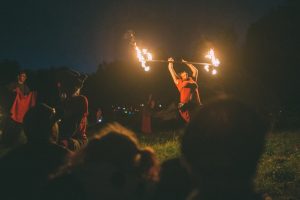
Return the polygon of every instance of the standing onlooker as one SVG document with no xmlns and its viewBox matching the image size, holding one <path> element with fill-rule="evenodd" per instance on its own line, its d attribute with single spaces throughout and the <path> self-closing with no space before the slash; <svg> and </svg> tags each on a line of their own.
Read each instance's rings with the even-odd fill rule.
<svg viewBox="0 0 300 200">
<path fill-rule="evenodd" d="M 29 109 L 29 108 L 34 106 L 36 102 L 36 92 L 31 92 L 29 88 L 26 83 L 27 77 L 25 71 L 20 71 L 17 78 L 17 81 L 13 83 L 8 86 L 10 103 L 9 107 L 10 117 L 6 121 L 3 132 L 2 139 L 2 144 L 9 146 L 13 146 L 20 143 L 20 139 L 22 131 L 22 125 L 24 116 Z"/>
<path fill-rule="evenodd" d="M 155 106 L 155 102 L 151 95 L 150 94 L 147 102 L 143 109 L 142 114 L 142 124 L 141 128 L 142 132 L 148 134 L 152 133 L 152 120 L 153 110 Z"/>
<path fill-rule="evenodd" d="M 88 105 L 88 100 L 86 96 L 80 95 L 80 91 L 86 78 L 86 76 L 78 73 L 74 71 L 68 70 L 64 75 L 62 80 L 60 84 L 61 94 L 64 97 L 62 105 L 62 113 L 60 127 L 60 136 L 59 140 L 60 144 L 73 151 L 77 150 L 83 145 L 87 142 L 87 138 L 86 131 L 87 127 Z"/>
</svg>

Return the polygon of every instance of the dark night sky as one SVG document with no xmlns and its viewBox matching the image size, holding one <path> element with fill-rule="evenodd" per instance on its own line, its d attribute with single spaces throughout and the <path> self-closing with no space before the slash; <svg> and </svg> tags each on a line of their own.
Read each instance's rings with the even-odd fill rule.
<svg viewBox="0 0 300 200">
<path fill-rule="evenodd" d="M 0 37 L 0 59 L 13 59 L 19 62 L 22 67 L 35 69 L 45 67 L 67 65 L 86 72 L 95 71 L 97 65 L 103 61 L 110 61 L 116 59 L 124 58 L 125 48 L 121 49 L 123 33 L 130 28 L 136 32 L 138 38 L 147 44 L 154 44 L 150 47 L 156 49 L 161 48 L 167 50 L 177 45 L 175 41 L 179 41 L 185 36 L 195 37 L 192 32 L 199 35 L 212 34 L 217 31 L 219 27 L 231 27 L 238 33 L 240 43 L 243 39 L 248 26 L 268 11 L 284 2 L 284 0 L 187 0 L 144 1 L 139 0 L 107 0 L 103 1 L 91 0 L 3 0 L 0 7 L 0 22 L 1 26 Z"/>
</svg>

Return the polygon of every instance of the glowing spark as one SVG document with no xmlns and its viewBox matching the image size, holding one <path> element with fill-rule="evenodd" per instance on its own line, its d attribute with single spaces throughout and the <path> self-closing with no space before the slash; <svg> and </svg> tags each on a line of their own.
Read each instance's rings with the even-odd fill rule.
<svg viewBox="0 0 300 200">
<path fill-rule="evenodd" d="M 211 60 L 212 65 L 216 67 L 218 67 L 220 64 L 220 60 L 219 59 L 215 57 L 215 53 L 213 49 L 210 49 L 208 53 L 205 57 Z"/>
<path fill-rule="evenodd" d="M 149 71 L 151 67 L 147 66 L 146 62 L 152 60 L 152 54 L 146 49 L 140 49 L 137 44 L 135 40 L 135 36 L 133 31 L 129 31 L 125 34 L 125 38 L 130 39 L 130 41 L 131 45 L 135 48 L 137 57 L 142 66 L 145 71 Z"/>
<path fill-rule="evenodd" d="M 208 73 L 209 71 L 209 65 L 205 65 L 204 68 Z"/>
<path fill-rule="evenodd" d="M 216 75 L 217 74 L 217 70 L 215 69 L 212 70 L 212 75 Z"/>
</svg>

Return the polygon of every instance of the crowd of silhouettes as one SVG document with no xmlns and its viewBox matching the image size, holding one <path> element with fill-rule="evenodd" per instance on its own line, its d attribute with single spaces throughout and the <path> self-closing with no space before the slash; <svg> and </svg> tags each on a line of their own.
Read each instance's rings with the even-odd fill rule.
<svg viewBox="0 0 300 200">
<path fill-rule="evenodd" d="M 87 138 L 87 129 L 88 101 L 86 97 L 80 94 L 80 90 L 86 77 L 73 71 L 66 71 L 63 77 L 69 77 L 58 82 L 58 94 L 61 101 L 55 109 L 44 103 L 38 103 L 26 112 L 21 127 L 27 139 L 25 144 L 13 146 L 10 151 L 0 158 L 0 196 L 4 199 L 38 199 L 91 200 L 96 199 L 123 200 L 161 200 L 165 199 L 188 200 L 236 200 L 240 199 L 251 200 L 267 199 L 262 195 L 256 193 L 253 188 L 253 179 L 255 175 L 258 161 L 263 151 L 268 126 L 258 113 L 250 107 L 232 98 L 217 99 L 198 108 L 193 118 L 185 128 L 181 141 L 181 153 L 179 157 L 167 160 L 160 164 L 155 151 L 150 147 L 142 147 L 139 143 L 136 133 L 117 123 L 107 123 L 96 133 Z"/>
</svg>

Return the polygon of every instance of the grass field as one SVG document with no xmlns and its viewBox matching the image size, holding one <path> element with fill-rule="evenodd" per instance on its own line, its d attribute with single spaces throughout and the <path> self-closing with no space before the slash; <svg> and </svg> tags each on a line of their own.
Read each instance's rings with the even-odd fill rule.
<svg viewBox="0 0 300 200">
<path fill-rule="evenodd" d="M 258 169 L 255 181 L 255 187 L 258 192 L 268 193 L 274 200 L 300 200 L 300 131 L 296 131 L 282 132 L 272 133 L 267 136 L 265 151 L 258 164 Z M 158 157 L 161 162 L 168 159 L 180 156 L 180 138 L 183 133 L 183 130 L 179 130 L 175 131 L 168 131 L 156 133 L 146 136 L 139 133 L 139 138 L 142 146 L 150 146 L 155 150 Z M 8 149 L 0 149 L 0 156 L 6 153 Z"/>
<path fill-rule="evenodd" d="M 298 132 L 288 132 L 272 133 L 267 136 L 265 151 L 258 165 L 258 169 L 255 181 L 255 187 L 258 192 L 266 192 L 275 200 L 300 200 L 300 131 Z M 151 146 L 156 152 L 161 162 L 163 161 L 180 155 L 179 142 L 182 131 L 166 132 L 156 133 L 150 136 L 140 136 L 140 140 L 143 146 Z"/>
</svg>

